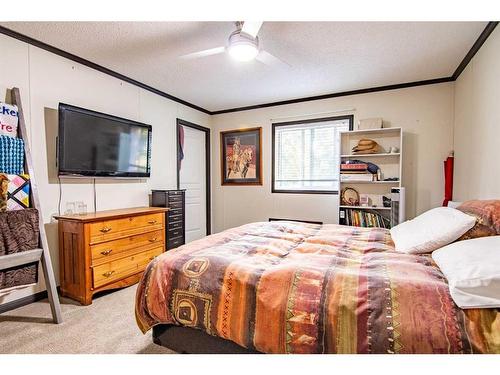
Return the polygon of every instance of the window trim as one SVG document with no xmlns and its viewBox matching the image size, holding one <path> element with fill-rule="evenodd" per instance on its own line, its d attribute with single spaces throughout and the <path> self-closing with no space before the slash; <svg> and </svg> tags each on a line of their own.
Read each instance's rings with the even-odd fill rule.
<svg viewBox="0 0 500 375">
<path fill-rule="evenodd" d="M 301 194 L 330 194 L 338 195 L 340 191 L 336 190 L 291 190 L 275 189 L 275 149 L 276 148 L 275 141 L 275 136 L 276 128 L 278 127 L 301 124 L 307 124 L 312 123 L 329 121 L 348 120 L 349 124 L 349 131 L 353 131 L 354 115 L 342 115 L 344 116 L 339 116 L 319 118 L 304 120 L 293 121 L 276 123 L 272 123 L 272 155 L 271 178 L 271 193 Z"/>
</svg>

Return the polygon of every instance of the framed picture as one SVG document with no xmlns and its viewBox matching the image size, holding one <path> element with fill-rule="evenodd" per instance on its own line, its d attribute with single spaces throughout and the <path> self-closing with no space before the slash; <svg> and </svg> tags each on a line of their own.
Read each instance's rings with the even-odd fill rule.
<svg viewBox="0 0 500 375">
<path fill-rule="evenodd" d="M 262 185 L 262 166 L 261 139 L 262 127 L 255 128 L 241 129 L 221 132 L 221 167 L 222 185 Z"/>
</svg>

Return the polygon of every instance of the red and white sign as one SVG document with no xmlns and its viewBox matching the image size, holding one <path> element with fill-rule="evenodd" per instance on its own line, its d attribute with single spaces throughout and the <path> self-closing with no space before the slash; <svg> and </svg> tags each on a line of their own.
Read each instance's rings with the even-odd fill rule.
<svg viewBox="0 0 500 375">
<path fill-rule="evenodd" d="M 7 104 L 0 102 L 0 135 L 4 135 L 12 137 L 17 137 L 18 117 L 18 110 L 17 106 Z"/>
</svg>

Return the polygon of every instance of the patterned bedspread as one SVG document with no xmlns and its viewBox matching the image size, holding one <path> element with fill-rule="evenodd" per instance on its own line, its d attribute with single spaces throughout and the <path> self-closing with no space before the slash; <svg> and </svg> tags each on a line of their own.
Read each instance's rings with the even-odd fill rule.
<svg viewBox="0 0 500 375">
<path fill-rule="evenodd" d="M 285 222 L 261 222 L 237 227 L 188 244 L 159 256 L 147 269 L 138 288 L 136 300 L 137 323 L 143 332 L 160 323 L 176 324 L 200 329 L 248 348 L 268 353 L 500 353 L 500 309 L 462 310 L 456 306 L 450 296 L 445 278 L 430 256 L 395 253 L 389 230 Z"/>
</svg>

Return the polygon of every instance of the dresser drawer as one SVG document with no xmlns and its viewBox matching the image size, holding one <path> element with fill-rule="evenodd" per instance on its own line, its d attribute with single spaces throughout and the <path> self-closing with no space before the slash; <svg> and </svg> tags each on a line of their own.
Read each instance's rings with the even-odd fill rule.
<svg viewBox="0 0 500 375">
<path fill-rule="evenodd" d="M 169 240 L 167 242 L 167 247 L 168 249 L 172 249 L 180 246 L 184 244 L 184 241 L 182 236 L 179 236 L 181 237 L 167 239 Z"/>
<path fill-rule="evenodd" d="M 134 274 L 143 271 L 149 262 L 162 253 L 163 253 L 163 247 L 159 247 L 154 249 L 122 258 L 97 266 L 93 267 L 92 271 L 93 275 L 93 287 L 97 288 L 112 282 Z"/>
<path fill-rule="evenodd" d="M 170 229 L 168 232 L 168 236 L 167 234 L 168 239 L 179 237 L 182 237 L 184 233 L 183 229 L 181 228 L 177 228 L 175 229 Z"/>
<path fill-rule="evenodd" d="M 181 208 L 173 208 L 168 211 L 168 216 L 169 218 L 173 216 L 174 216 L 181 214 L 182 216 L 183 212 L 183 209 Z"/>
<path fill-rule="evenodd" d="M 170 204 L 171 203 L 178 202 L 182 202 L 183 198 L 183 196 L 181 195 L 174 195 L 170 194 L 168 198 Z"/>
<path fill-rule="evenodd" d="M 158 213 L 146 215 L 134 216 L 126 218 L 90 223 L 90 243 L 93 244 L 98 242 L 102 242 L 131 235 L 143 233 L 147 231 L 158 230 L 164 227 L 164 213 Z"/>
<path fill-rule="evenodd" d="M 113 259 L 128 252 L 129 253 L 142 248 L 146 249 L 150 248 L 157 247 L 163 244 L 163 230 L 157 230 L 149 232 L 101 243 L 90 246 L 91 250 L 92 265 L 99 263 L 106 262 L 110 259 Z"/>
<path fill-rule="evenodd" d="M 176 221 L 174 222 L 169 222 L 168 225 L 168 230 L 177 229 L 182 229 L 183 227 L 183 222 L 181 221 Z"/>
<path fill-rule="evenodd" d="M 178 213 L 180 214 L 169 215 L 168 220 L 168 222 L 171 222 L 182 221 L 183 217 L 182 213 Z"/>
<path fill-rule="evenodd" d="M 172 190 L 168 192 L 169 196 L 182 196 L 184 193 L 184 191 L 182 190 Z"/>
<path fill-rule="evenodd" d="M 181 209 L 183 208 L 183 204 L 182 199 L 181 201 L 171 202 L 169 202 L 169 208 L 172 209 Z"/>
</svg>

